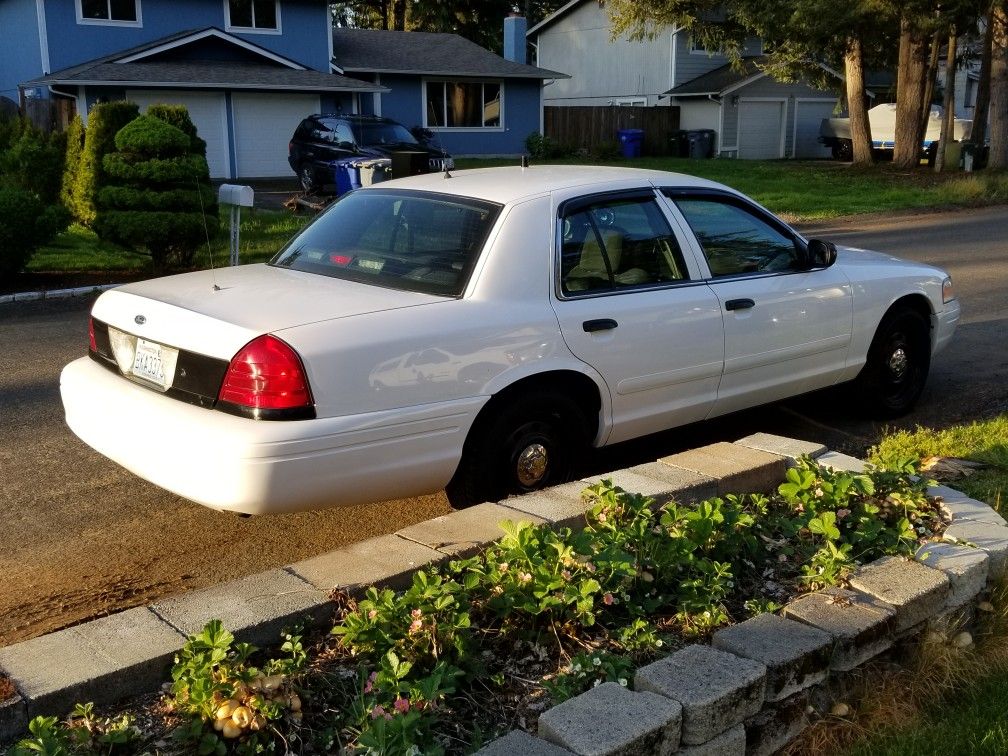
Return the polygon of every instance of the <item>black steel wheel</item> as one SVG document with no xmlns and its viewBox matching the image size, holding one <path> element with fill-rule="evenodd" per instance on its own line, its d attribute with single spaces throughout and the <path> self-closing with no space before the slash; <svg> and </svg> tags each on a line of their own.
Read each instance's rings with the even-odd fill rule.
<svg viewBox="0 0 1008 756">
<path fill-rule="evenodd" d="M 466 442 L 458 469 L 446 489 L 450 503 L 458 509 L 485 501 L 502 500 L 509 495 L 529 492 L 568 481 L 575 463 L 588 446 L 585 418 L 579 407 L 567 396 L 550 391 L 513 399 L 495 410 L 491 416 L 475 426 Z"/>
<path fill-rule="evenodd" d="M 924 388 L 929 371 L 931 351 L 930 324 L 922 314 L 910 308 L 899 308 L 888 313 L 880 323 L 868 353 L 867 361 L 856 382 L 858 396 L 868 401 L 877 415 L 884 418 L 898 417 L 907 413 L 914 407 Z"/>
</svg>

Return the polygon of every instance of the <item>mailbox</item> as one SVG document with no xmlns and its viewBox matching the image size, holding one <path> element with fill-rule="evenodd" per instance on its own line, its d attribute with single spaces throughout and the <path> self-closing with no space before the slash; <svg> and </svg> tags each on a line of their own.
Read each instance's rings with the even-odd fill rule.
<svg viewBox="0 0 1008 756">
<path fill-rule="evenodd" d="M 218 203 L 223 204 L 241 207 L 253 207 L 254 193 L 252 187 L 243 185 L 223 184 L 219 187 L 218 196 Z"/>
</svg>

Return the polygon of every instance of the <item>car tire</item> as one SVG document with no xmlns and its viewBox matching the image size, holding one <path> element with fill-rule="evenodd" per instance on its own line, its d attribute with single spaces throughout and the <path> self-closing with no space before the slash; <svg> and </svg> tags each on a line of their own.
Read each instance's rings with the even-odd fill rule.
<svg viewBox="0 0 1008 756">
<path fill-rule="evenodd" d="M 583 412 L 570 398 L 558 392 L 549 391 L 515 399 L 501 406 L 482 422 L 476 424 L 465 443 L 461 460 L 454 476 L 446 487 L 447 497 L 454 508 L 462 508 L 483 502 L 501 500 L 512 494 L 520 494 L 570 481 L 574 466 L 588 446 L 587 428 Z"/>
<path fill-rule="evenodd" d="M 317 184 L 313 167 L 307 163 L 303 163 L 299 166 L 298 173 L 298 177 L 304 192 L 310 194 L 315 192 L 317 188 Z"/>
<path fill-rule="evenodd" d="M 911 308 L 901 307 L 886 314 L 879 326 L 869 349 L 866 363 L 854 384 L 856 395 L 862 402 L 866 400 L 876 416 L 885 419 L 898 417 L 906 414 L 914 407 L 922 392 L 929 372 L 931 355 L 930 324 L 922 314 Z"/>
</svg>

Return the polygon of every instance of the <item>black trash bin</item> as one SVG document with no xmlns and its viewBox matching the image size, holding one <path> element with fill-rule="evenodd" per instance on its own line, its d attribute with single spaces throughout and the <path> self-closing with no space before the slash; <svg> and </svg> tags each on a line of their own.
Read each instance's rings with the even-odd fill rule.
<svg viewBox="0 0 1008 756">
<path fill-rule="evenodd" d="M 672 157 L 686 157 L 689 155 L 688 130 L 676 129 L 669 133 L 669 152 Z"/>
<path fill-rule="evenodd" d="M 689 130 L 687 138 L 687 156 L 694 159 L 706 159 L 713 156 L 715 132 L 709 129 L 702 129 L 700 130 Z"/>
</svg>

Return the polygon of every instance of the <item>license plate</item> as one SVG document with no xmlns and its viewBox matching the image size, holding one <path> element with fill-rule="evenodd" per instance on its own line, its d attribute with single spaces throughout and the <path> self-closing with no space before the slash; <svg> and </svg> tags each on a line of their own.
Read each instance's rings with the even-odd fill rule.
<svg viewBox="0 0 1008 756">
<path fill-rule="evenodd" d="M 166 389 L 172 384 L 176 351 L 156 343 L 138 337 L 137 341 L 134 360 L 131 371 L 133 375 L 156 384 Z"/>
</svg>

